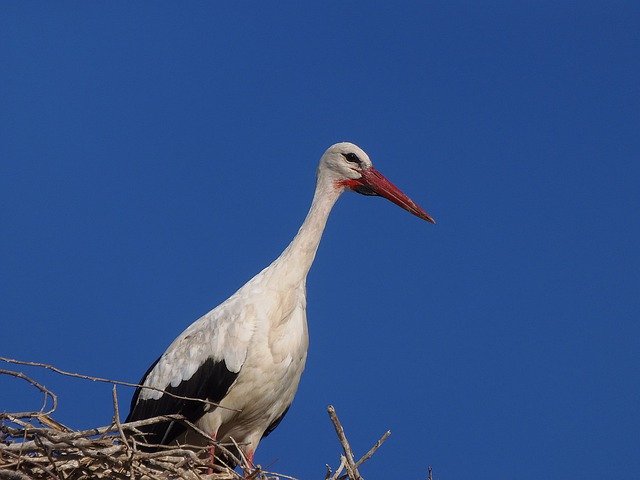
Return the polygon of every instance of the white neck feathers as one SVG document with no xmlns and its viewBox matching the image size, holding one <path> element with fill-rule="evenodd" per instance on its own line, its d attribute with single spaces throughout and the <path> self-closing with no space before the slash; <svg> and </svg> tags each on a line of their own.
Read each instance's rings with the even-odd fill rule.
<svg viewBox="0 0 640 480">
<path fill-rule="evenodd" d="M 289 245 L 272 265 L 279 270 L 282 269 L 281 274 L 287 279 L 294 282 L 303 282 L 306 278 L 314 259 L 329 215 L 333 206 L 345 188 L 337 185 L 331 175 L 323 175 L 323 171 L 319 171 L 315 192 L 310 209 L 304 221 L 297 234 Z"/>
</svg>

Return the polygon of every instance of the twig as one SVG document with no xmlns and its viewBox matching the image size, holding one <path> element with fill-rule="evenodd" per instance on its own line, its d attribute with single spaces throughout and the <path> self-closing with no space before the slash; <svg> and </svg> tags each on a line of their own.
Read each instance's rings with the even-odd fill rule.
<svg viewBox="0 0 640 480">
<path fill-rule="evenodd" d="M 57 396 L 52 392 L 42 385 L 36 381 L 32 379 L 23 373 L 4 369 L 0 369 L 0 374 L 2 374 L 16 377 L 26 381 L 41 391 L 44 395 L 43 404 L 39 412 L 48 415 L 52 413 L 56 410 L 57 406 Z M 52 406 L 51 410 L 44 412 L 48 402 L 48 398 L 51 398 L 52 402 Z M 30 412 L 23 412 L 24 414 L 20 413 L 15 416 L 30 416 Z M 5 360 L 1 356 L 0 359 Z"/>
<path fill-rule="evenodd" d="M 63 477 L 57 467 L 56 463 L 51 454 L 50 450 L 42 445 L 40 438 L 36 438 L 36 442 L 39 442 L 41 447 L 42 447 L 49 461 L 49 463 L 52 467 L 52 468 L 56 475 L 55 478 L 58 479 L 64 480 L 64 475 Z"/>
<path fill-rule="evenodd" d="M 262 470 L 262 473 L 268 475 L 273 475 L 277 476 L 278 480 L 280 478 L 288 480 L 299 480 L 295 477 L 286 475 L 279 473 Z"/>
<path fill-rule="evenodd" d="M 236 450 L 239 454 L 242 461 L 242 462 L 237 464 L 241 464 L 245 473 L 246 474 L 252 471 L 255 467 L 255 466 L 249 464 L 249 462 L 244 453 L 240 448 L 238 444 L 233 437 L 229 437 L 231 441 L 235 447 Z"/>
<path fill-rule="evenodd" d="M 391 434 L 390 429 L 382 435 L 382 436 L 366 454 L 355 463 L 356 467 L 358 467 L 373 456 L 373 455 L 377 450 L 386 440 Z"/>
<path fill-rule="evenodd" d="M 37 367 L 49 370 L 64 376 L 68 376 L 74 378 L 78 378 L 95 382 L 107 383 L 115 385 L 152 390 L 161 392 L 169 396 L 177 399 L 201 402 L 207 405 L 222 408 L 233 411 L 239 412 L 240 410 L 228 407 L 203 399 L 182 396 L 174 394 L 163 389 L 134 383 L 92 376 L 65 371 L 52 365 L 39 362 L 23 361 L 0 356 L 0 360 L 9 363 Z M 4 373 L 1 369 L 0 373 Z"/>
<path fill-rule="evenodd" d="M 149 425 L 168 420 L 184 421 L 184 416 L 177 414 L 171 415 L 160 416 L 138 421 L 126 423 L 122 424 L 123 429 L 135 432 L 137 427 Z M 103 435 L 113 429 L 113 425 L 109 425 L 91 429 L 69 433 L 68 435 L 64 435 L 65 440 L 72 440 L 87 437 Z M 32 427 L 25 427 L 25 433 L 30 436 L 33 435 L 63 435 L 62 431 L 53 433 L 51 429 Z M 19 448 L 33 448 L 33 441 L 28 441 L 22 443 L 3 446 L 3 450 L 16 450 Z M 0 414 L 0 419 L 6 418 L 10 421 L 15 421 L 12 414 Z M 13 429 L 9 427 L 4 427 L 11 433 Z"/>
<path fill-rule="evenodd" d="M 23 449 L 24 448 L 20 448 L 19 452 L 19 456 L 17 464 L 17 468 L 19 468 L 21 459 L 22 459 Z M 26 433 L 26 429 L 23 435 L 23 445 L 27 435 Z"/>
<path fill-rule="evenodd" d="M 328 405 L 327 410 L 334 426 L 345 455 L 346 461 L 345 467 L 349 475 L 352 480 L 362 480 L 362 478 L 355 463 L 353 453 L 345 434 L 342 426 L 337 416 L 335 409 L 332 405 Z"/>
<path fill-rule="evenodd" d="M 22 459 L 24 464 L 25 463 L 32 464 L 36 466 L 41 469 L 51 477 L 51 478 L 55 479 L 59 478 L 51 471 L 51 469 L 44 465 L 40 465 L 32 459 L 28 457 Z"/>
<path fill-rule="evenodd" d="M 3 469 L 1 470 L 0 471 L 0 479 L 5 480 L 31 480 L 31 478 L 24 474 L 17 471 L 12 471 Z"/>
<path fill-rule="evenodd" d="M 340 464 L 333 475 L 330 480 L 337 480 L 344 469 L 346 464 L 346 458 L 343 454 L 340 457 Z"/>
<path fill-rule="evenodd" d="M 325 464 L 326 470 L 325 479 L 323 480 L 330 480 L 331 474 L 332 476 L 332 470 L 329 464 Z"/>
<path fill-rule="evenodd" d="M 121 439 L 124 444 L 129 448 L 130 448 L 129 442 L 124 433 L 120 419 L 117 392 L 117 386 L 113 384 L 112 395 L 114 410 L 114 421 L 116 425 Z"/>
</svg>

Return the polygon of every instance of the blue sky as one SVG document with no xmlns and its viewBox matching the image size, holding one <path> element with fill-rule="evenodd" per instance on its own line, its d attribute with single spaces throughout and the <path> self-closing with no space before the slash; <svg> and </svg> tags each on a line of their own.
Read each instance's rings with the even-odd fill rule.
<svg viewBox="0 0 640 480">
<path fill-rule="evenodd" d="M 347 194 L 336 205 L 308 280 L 309 358 L 298 395 L 286 420 L 258 449 L 257 462 L 301 479 L 323 476 L 325 462 L 336 465 L 340 449 L 324 408 L 334 403 L 356 451 L 363 454 L 387 428 L 393 436 L 362 471 L 369 478 L 425 478 L 428 464 L 440 479 L 636 478 L 640 465 L 640 325 L 639 197 L 640 160 L 640 7 L 637 2 L 413 2 L 383 5 L 364 2 L 246 3 L 234 8 L 213 3 L 127 2 L 4 2 L 0 19 L 0 262 L 1 355 L 50 363 L 69 370 L 135 382 L 182 328 L 227 297 L 280 253 L 296 232 L 310 204 L 318 158 L 329 144 L 348 139 L 365 148 L 379 169 L 433 215 L 439 224 L 430 226 L 384 200 Z M 28 370 L 61 396 L 57 419 L 76 428 L 108 423 L 112 413 L 109 387 Z M 0 409 L 37 408 L 41 398 L 15 381 L 0 377 Z M 133 392 L 120 390 L 123 405 Z"/>
</svg>

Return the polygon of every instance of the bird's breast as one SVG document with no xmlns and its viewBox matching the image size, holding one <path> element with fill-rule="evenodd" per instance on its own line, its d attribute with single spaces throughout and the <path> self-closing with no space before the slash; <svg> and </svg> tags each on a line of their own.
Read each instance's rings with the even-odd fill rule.
<svg viewBox="0 0 640 480">
<path fill-rule="evenodd" d="M 257 320 L 245 361 L 234 384 L 221 404 L 241 411 L 235 414 L 229 411 L 217 413 L 222 415 L 222 424 L 220 430 L 222 436 L 232 436 L 237 439 L 247 439 L 259 433 L 258 438 L 271 423 L 280 417 L 293 400 L 305 365 L 308 346 L 308 334 L 304 298 L 301 300 L 294 295 L 285 296 L 279 295 L 262 301 L 251 309 Z"/>
</svg>

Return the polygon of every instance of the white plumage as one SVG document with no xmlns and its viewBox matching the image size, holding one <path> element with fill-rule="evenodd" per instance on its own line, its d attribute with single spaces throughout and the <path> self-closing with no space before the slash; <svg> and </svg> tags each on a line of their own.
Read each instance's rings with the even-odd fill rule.
<svg viewBox="0 0 640 480">
<path fill-rule="evenodd" d="M 309 213 L 293 241 L 275 261 L 250 280 L 228 299 L 189 326 L 150 368 L 141 381 L 143 385 L 164 390 L 178 396 L 205 399 L 228 408 L 215 408 L 200 402 L 183 400 L 154 389 L 138 389 L 132 401 L 128 422 L 165 414 L 180 413 L 214 438 L 225 442 L 231 437 L 240 444 L 244 454 L 251 462 L 260 440 L 275 428 L 288 409 L 295 395 L 306 360 L 308 344 L 306 312 L 306 277 L 313 261 L 331 208 L 345 188 L 362 194 L 383 196 L 419 217 L 434 223 L 432 218 L 375 170 L 367 154 L 351 143 L 339 143 L 326 150 L 318 166 L 316 190 Z M 149 443 L 207 444 L 208 440 L 178 422 L 166 422 L 143 428 Z"/>
</svg>

